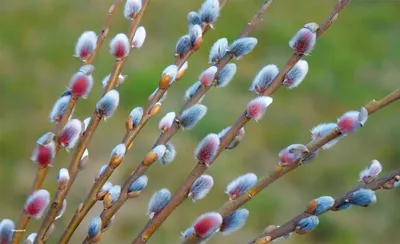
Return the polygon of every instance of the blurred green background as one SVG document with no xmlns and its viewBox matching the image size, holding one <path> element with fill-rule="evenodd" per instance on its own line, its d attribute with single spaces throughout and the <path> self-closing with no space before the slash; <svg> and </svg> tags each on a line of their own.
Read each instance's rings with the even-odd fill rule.
<svg viewBox="0 0 400 244">
<path fill-rule="evenodd" d="M 354 0 L 340 15 L 337 21 L 318 42 L 311 56 L 305 57 L 311 68 L 303 84 L 294 90 L 281 89 L 274 96 L 274 102 L 263 119 L 258 123 L 251 121 L 246 128 L 246 138 L 236 150 L 223 153 L 207 173 L 214 177 L 215 185 L 208 197 L 193 204 L 189 199 L 164 223 L 149 243 L 179 243 L 181 233 L 202 213 L 217 210 L 228 198 L 224 192 L 226 184 L 239 175 L 254 171 L 259 177 L 269 172 L 276 163 L 279 150 L 292 143 L 307 143 L 310 139 L 309 130 L 318 123 L 334 121 L 347 110 L 358 109 L 372 99 L 379 99 L 399 86 L 400 68 L 400 27 L 400 1 L 368 1 Z M 0 35 L 1 39 L 0 92 L 0 217 L 16 220 L 34 178 L 36 167 L 29 159 L 38 137 L 54 128 L 49 122 L 48 114 L 56 99 L 65 89 L 71 76 L 80 66 L 80 62 L 72 57 L 76 40 L 84 30 L 99 31 L 111 2 L 95 0 L 80 1 L 18 0 L 10 1 L 0 0 Z M 145 214 L 149 198 L 156 190 L 167 188 L 174 192 L 196 163 L 192 153 L 198 142 L 208 133 L 217 133 L 234 122 L 254 95 L 248 89 L 256 72 L 264 66 L 273 63 L 282 68 L 292 52 L 287 43 L 293 34 L 307 22 L 322 22 L 337 0 L 276 0 L 270 7 L 262 22 L 252 34 L 259 42 L 255 50 L 237 62 L 238 71 L 232 83 L 224 89 L 211 89 L 203 103 L 208 106 L 208 115 L 192 130 L 178 133 L 172 140 L 178 151 L 176 162 L 164 168 L 158 164 L 148 170 L 149 184 L 142 197 L 127 202 L 118 214 L 110 230 L 103 235 L 102 243 L 130 243 L 147 221 Z M 244 243 L 260 233 L 267 225 L 283 223 L 304 209 L 309 200 L 324 195 L 339 196 L 357 184 L 358 174 L 373 159 L 381 160 L 385 173 L 397 167 L 400 155 L 399 104 L 395 103 L 373 115 L 363 129 L 345 138 L 329 151 L 322 151 L 315 161 L 287 175 L 244 206 L 251 211 L 245 228 L 227 237 L 217 235 L 208 243 Z M 133 51 L 123 71 L 129 78 L 120 89 L 121 101 L 118 111 L 109 121 L 102 122 L 89 147 L 91 163 L 78 177 L 67 199 L 69 204 L 66 215 L 56 223 L 56 232 L 48 243 L 56 243 L 79 203 L 84 200 L 101 165 L 108 162 L 110 150 L 123 139 L 125 119 L 132 108 L 145 105 L 149 94 L 154 90 L 163 69 L 174 61 L 173 55 L 176 41 L 187 32 L 186 16 L 189 11 L 198 10 L 202 1 L 160 1 L 152 1 L 142 22 L 147 31 L 147 39 L 142 49 Z M 378 191 L 378 203 L 368 208 L 353 208 L 344 212 L 321 215 L 319 228 L 308 236 L 294 236 L 284 243 L 396 243 L 400 238 L 399 190 Z M 209 48 L 218 38 L 225 37 L 232 41 L 261 5 L 261 0 L 228 0 L 213 31 L 207 32 L 202 48 L 190 58 L 188 70 L 184 78 L 171 88 L 161 113 L 150 122 L 137 139 L 133 149 L 111 179 L 113 184 L 122 184 L 135 165 L 139 164 L 158 136 L 157 123 L 164 114 L 171 111 L 178 112 L 183 104 L 183 91 L 197 79 L 201 71 L 208 67 L 207 62 Z M 95 86 L 87 100 L 80 100 L 74 116 L 82 120 L 90 115 L 101 92 L 101 81 L 111 70 L 113 59 L 108 53 L 108 41 L 116 34 L 127 30 L 129 22 L 123 18 L 121 7 L 112 23 L 109 35 L 95 63 Z M 72 153 L 60 152 L 44 185 L 54 195 L 58 168 L 67 166 Z M 85 235 L 90 218 L 86 218 L 69 243 L 80 243 Z M 33 219 L 26 232 L 36 232 L 40 222 Z M 90 212 L 89 217 L 99 214 L 103 204 L 99 204 Z"/>
</svg>

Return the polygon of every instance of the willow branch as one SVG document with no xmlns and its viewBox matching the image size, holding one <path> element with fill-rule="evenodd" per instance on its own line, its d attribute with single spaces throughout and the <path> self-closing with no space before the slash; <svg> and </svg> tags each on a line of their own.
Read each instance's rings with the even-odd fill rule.
<svg viewBox="0 0 400 244">
<path fill-rule="evenodd" d="M 73 217 L 68 226 L 65 230 L 62 236 L 59 241 L 59 243 L 67 243 L 76 229 L 87 214 L 97 201 L 96 195 L 107 181 L 118 166 L 113 165 L 110 159 L 108 166 L 100 177 L 96 180 L 91 189 L 83 204 L 77 209 Z M 152 98 L 148 103 L 144 109 L 143 115 L 141 120 L 136 127 L 132 130 L 128 130 L 125 134 L 121 143 L 125 145 L 126 149 L 126 153 L 132 149 L 133 143 L 137 136 L 152 117 L 150 113 L 157 102 L 159 102 L 162 97 L 172 84 L 176 83 L 174 82 L 168 87 L 163 89 L 160 87 Z M 195 51 L 194 48 L 190 48 L 185 54 L 181 56 L 176 58 L 175 65 L 179 68 L 185 63 Z M 206 24 L 203 28 L 203 36 L 210 29 L 210 25 Z M 227 2 L 224 0 L 221 2 L 220 9 Z M 182 78 L 182 76 L 178 78 L 177 77 L 176 81 Z"/>
<path fill-rule="evenodd" d="M 89 125 L 81 139 L 78 144 L 69 166 L 68 171 L 70 175 L 70 179 L 68 183 L 64 189 L 58 189 L 52 203 L 50 208 L 47 213 L 45 218 L 37 234 L 37 238 L 35 239 L 35 243 L 44 243 L 43 239 L 45 234 L 47 230 L 54 221 L 57 214 L 62 206 L 62 202 L 65 198 L 74 181 L 76 178 L 79 171 L 79 163 L 82 156 L 85 150 L 89 144 L 93 135 L 99 124 L 102 118 L 102 115 L 95 112 L 91 117 Z M 123 66 L 126 61 L 128 57 L 124 57 L 124 58 L 120 60 L 116 60 L 112 73 L 106 87 L 104 89 L 104 94 L 113 89 L 114 89 L 117 84 L 117 79 L 122 70 Z M 150 1 L 151 0 L 145 0 L 141 9 L 136 18 L 131 21 L 130 27 L 128 32 L 128 36 L 129 40 L 131 46 L 132 39 L 141 20 Z"/>
<path fill-rule="evenodd" d="M 84 62 L 84 64 L 92 64 L 100 49 L 107 35 L 110 24 L 114 14 L 117 9 L 122 2 L 122 0 L 116 0 L 110 7 L 108 11 L 107 16 L 102 26 L 99 37 L 97 40 L 96 46 L 93 52 L 89 59 Z M 62 119 L 57 124 L 55 129 L 56 155 L 60 149 L 60 145 L 57 139 L 68 120 L 77 102 L 77 98 L 72 96 L 71 97 L 67 106 L 66 110 Z M 47 176 L 48 168 L 47 166 L 38 166 L 32 186 L 31 190 L 29 194 L 41 188 L 46 177 Z M 22 210 L 17 225 L 17 229 L 25 229 L 29 222 L 30 218 L 25 212 L 25 210 Z M 12 244 L 19 243 L 22 237 L 24 232 L 16 232 L 13 237 Z"/>
<path fill-rule="evenodd" d="M 273 183 L 288 173 L 294 170 L 302 165 L 302 160 L 312 155 L 312 153 L 319 149 L 326 144 L 331 141 L 341 136 L 340 131 L 336 128 L 330 133 L 325 136 L 309 142 L 306 146 L 308 149 L 308 153 L 304 153 L 293 165 L 285 166 L 276 166 L 272 173 L 263 177 L 257 181 L 257 183 L 247 191 L 240 196 L 232 200 L 227 201 L 220 209 L 219 212 L 223 218 L 227 217 L 236 210 L 255 197 L 259 193 Z M 396 101 L 400 98 L 400 89 L 397 89 L 383 98 L 377 101 L 374 100 L 366 104 L 364 107 L 368 112 L 369 116 L 381 109 L 387 105 Z M 198 243 L 202 241 L 202 238 L 194 234 L 186 239 L 183 243 L 188 244 Z"/>
<path fill-rule="evenodd" d="M 400 168 L 386 175 L 367 184 L 362 184 L 356 187 L 349 191 L 341 197 L 335 199 L 335 205 L 328 210 L 333 211 L 337 211 L 337 207 L 338 207 L 347 201 L 351 194 L 361 189 L 369 189 L 375 191 L 381 189 L 385 189 L 385 185 L 388 183 L 394 182 L 400 174 Z M 249 244 L 254 244 L 252 243 L 261 244 L 265 244 L 269 243 L 273 240 L 290 233 L 294 231 L 298 222 L 304 218 L 311 216 L 310 214 L 306 212 L 301 213 L 281 226 L 273 230 L 268 233 L 264 233 L 249 242 Z M 320 215 L 327 212 L 321 213 L 315 215 Z"/>
<path fill-rule="evenodd" d="M 181 186 L 177 191 L 163 210 L 157 214 L 154 218 L 150 220 L 133 243 L 137 244 L 140 243 L 145 243 L 151 236 L 154 232 L 176 208 L 187 198 L 190 188 L 194 181 L 206 171 L 208 167 L 206 165 L 199 162 L 195 167 Z M 246 110 L 237 120 L 229 130 L 221 139 L 219 147 L 216 156 L 211 164 L 215 161 L 215 160 L 231 141 L 239 130 L 250 120 L 246 115 Z M 282 83 L 284 75 L 301 59 L 302 55 L 294 54 L 289 60 L 285 67 L 275 79 L 265 92 L 265 94 L 272 95 L 280 86 L 276 86 L 276 82 Z M 327 19 L 329 19 L 331 23 L 336 17 L 338 13 L 349 1 L 345 0 L 341 0 L 333 9 Z M 318 31 L 318 38 L 322 35 L 330 25 L 326 25 L 322 24 L 321 26 L 322 30 Z M 259 14 L 255 19 L 261 19 Z M 343 7 L 340 8 L 336 7 L 339 5 Z M 329 17 L 334 15 L 335 17 Z M 246 33 L 245 31 L 241 33 Z"/>
<path fill-rule="evenodd" d="M 142 231 L 134 241 L 133 243 L 145 243 L 169 215 L 164 216 L 164 218 L 159 218 L 158 216 L 162 216 L 160 212 L 156 217 L 149 221 Z M 260 8 L 253 17 L 251 21 L 245 26 L 238 37 L 238 39 L 244 37 L 248 36 L 254 29 L 257 25 L 261 23 L 263 15 L 274 0 L 267 0 L 262 4 Z M 180 114 L 186 109 L 198 103 L 198 102 L 211 87 L 207 87 L 201 86 L 194 95 L 183 107 Z M 158 144 L 164 144 L 180 129 L 179 124 L 176 120 L 170 129 L 165 133 L 161 135 L 157 141 Z M 142 163 L 134 172 L 129 178 L 127 182 L 124 186 L 129 187 L 130 184 L 146 171 L 145 170 L 151 165 L 145 165 L 142 161 Z M 232 60 L 233 56 L 228 52 L 221 59 L 217 65 L 217 73 L 221 70 Z M 180 194 L 179 197 L 181 200 L 183 196 L 185 199 L 188 194 L 179 190 L 177 192 L 171 200 L 172 203 L 175 200 L 177 196 L 176 194 Z M 201 175 L 196 175 L 190 174 L 191 183 Z M 108 215 L 112 216 L 112 212 Z M 114 208 L 117 209 L 118 205 Z M 201 168 L 204 165 L 200 165 Z M 114 207 L 113 205 L 111 209 Z"/>
</svg>

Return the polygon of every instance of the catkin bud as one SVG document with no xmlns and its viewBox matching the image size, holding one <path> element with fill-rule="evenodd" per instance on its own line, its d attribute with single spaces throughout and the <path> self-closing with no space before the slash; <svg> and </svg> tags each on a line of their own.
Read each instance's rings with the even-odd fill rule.
<svg viewBox="0 0 400 244">
<path fill-rule="evenodd" d="M 336 123 L 323 123 L 318 125 L 311 130 L 311 136 L 312 140 L 316 140 L 320 138 L 324 137 L 336 129 L 337 125 Z M 339 138 L 334 139 L 322 146 L 322 149 L 326 150 L 334 146 L 342 137 L 343 136 L 337 137 Z"/>
<path fill-rule="evenodd" d="M 317 216 L 312 215 L 312 216 L 307 217 L 302 219 L 297 223 L 295 231 L 298 234 L 306 234 L 310 232 L 316 228 L 319 223 L 319 220 Z"/>
<path fill-rule="evenodd" d="M 303 60 L 299 60 L 293 68 L 286 73 L 283 83 L 286 86 L 290 89 L 291 89 L 298 86 L 304 79 L 308 72 L 309 67 L 307 61 Z"/>
<path fill-rule="evenodd" d="M 207 111 L 207 107 L 203 105 L 199 104 L 195 104 L 189 108 L 183 111 L 183 112 L 179 118 L 178 118 L 180 125 L 181 126 L 183 130 L 188 130 L 193 128 L 205 115 Z"/>
<path fill-rule="evenodd" d="M 109 47 L 110 45 L 110 52 L 116 60 L 120 60 L 125 57 L 129 55 L 130 49 L 129 41 L 127 36 L 125 34 L 121 33 L 119 34 L 117 34 L 111 41 Z"/>
<path fill-rule="evenodd" d="M 374 191 L 369 189 L 361 189 L 357 191 L 356 191 L 350 195 L 348 199 L 351 204 L 361 206 L 366 207 L 372 204 L 374 204 L 377 200 L 376 196 Z"/>
<path fill-rule="evenodd" d="M 129 19 L 130 20 L 134 19 L 141 9 L 142 7 L 142 0 L 127 0 L 125 4 L 124 10 L 124 14 L 125 18 Z"/>
<path fill-rule="evenodd" d="M 189 31 L 193 26 L 197 25 L 202 26 L 202 22 L 199 15 L 196 12 L 192 11 L 193 12 L 189 12 L 187 16 L 187 20 L 189 28 Z"/>
<path fill-rule="evenodd" d="M 189 35 L 183 35 L 178 41 L 176 45 L 175 52 L 175 56 L 180 58 L 184 56 L 191 48 L 192 47 L 191 43 L 191 39 Z"/>
<path fill-rule="evenodd" d="M 232 63 L 228 63 L 230 64 L 225 65 L 225 67 L 217 74 L 215 86 L 218 88 L 221 88 L 227 86 L 233 78 L 237 70 L 237 68 L 236 64 Z"/>
<path fill-rule="evenodd" d="M 9 219 L 3 219 L 0 223 L 0 243 L 4 244 L 11 243 L 12 238 L 14 233 L 13 232 L 14 228 L 15 230 L 15 225 L 13 221 Z"/>
<path fill-rule="evenodd" d="M 308 206 L 307 211 L 310 214 L 315 215 L 319 215 L 327 211 L 334 206 L 335 201 L 336 200 L 329 196 L 323 196 L 321 197 L 320 197 L 311 201 Z"/>
<path fill-rule="evenodd" d="M 210 212 L 202 215 L 195 221 L 193 225 L 194 231 L 197 235 L 203 238 L 205 238 L 209 237 L 215 233 L 220 227 L 222 223 L 222 217 L 219 213 L 215 212 Z"/>
<path fill-rule="evenodd" d="M 221 226 L 220 231 L 223 235 L 228 235 L 240 229 L 244 226 L 249 215 L 249 211 L 246 209 L 239 209 L 224 218 Z"/>
<path fill-rule="evenodd" d="M 118 78 L 117 79 L 117 83 L 115 87 L 116 88 L 120 87 L 125 81 L 125 79 L 128 77 L 125 75 L 119 74 Z M 110 79 L 111 74 L 107 75 L 104 79 L 103 77 L 102 84 L 104 90 L 106 88 L 108 83 Z"/>
<path fill-rule="evenodd" d="M 141 27 L 138 27 L 132 40 L 132 48 L 134 48 L 138 49 L 142 47 L 145 41 L 146 35 L 146 31 L 144 27 L 143 26 L 139 26 Z"/>
<path fill-rule="evenodd" d="M 204 87 L 207 87 L 212 85 L 214 81 L 215 77 L 216 74 L 218 70 L 216 66 L 212 66 L 210 67 L 204 71 L 203 71 L 199 77 L 199 80 Z"/>
<path fill-rule="evenodd" d="M 84 128 L 84 126 L 81 121 L 77 119 L 73 119 L 69 121 L 68 121 L 61 133 L 59 138 L 58 138 L 60 145 L 68 150 L 73 148 L 75 146 L 79 139 L 81 135 Z"/>
<path fill-rule="evenodd" d="M 126 123 L 126 129 L 131 131 L 135 129 L 138 125 L 140 122 L 143 116 L 143 108 L 139 107 L 135 107 L 130 113 L 128 117 L 128 119 Z"/>
<path fill-rule="evenodd" d="M 95 49 L 97 40 L 97 36 L 95 32 L 91 31 L 86 31 L 81 34 L 81 35 L 78 40 L 75 47 L 75 57 L 79 58 L 83 61 L 87 60 L 93 53 Z"/>
<path fill-rule="evenodd" d="M 41 189 L 32 193 L 28 198 L 25 205 L 24 209 L 27 215 L 28 215 L 37 219 L 40 219 L 46 208 L 50 202 L 50 195 L 48 191 L 43 189 Z"/>
<path fill-rule="evenodd" d="M 69 103 L 69 101 L 71 97 L 70 95 L 66 95 L 59 98 L 54 105 L 51 111 L 49 116 L 51 123 L 56 123 L 60 122 L 66 110 Z"/>
<path fill-rule="evenodd" d="M 218 63 L 221 58 L 225 55 L 228 49 L 228 40 L 225 38 L 221 38 L 214 43 L 210 50 L 209 57 L 209 64 L 214 64 Z"/>
<path fill-rule="evenodd" d="M 163 189 L 153 194 L 148 205 L 148 214 L 151 220 L 157 213 L 158 213 L 167 205 L 171 198 L 171 194 L 169 190 L 167 189 Z"/>
<path fill-rule="evenodd" d="M 214 182 L 212 177 L 208 175 L 201 175 L 200 177 L 195 180 L 191 186 L 190 190 L 188 194 L 188 197 L 192 198 L 193 201 L 198 200 L 205 198 L 213 186 Z"/>
<path fill-rule="evenodd" d="M 128 196 L 131 198 L 138 196 L 142 190 L 146 187 L 148 182 L 148 178 L 146 175 L 142 175 L 131 184 L 128 190 Z"/>
<path fill-rule="evenodd" d="M 46 167 L 51 164 L 55 157 L 56 151 L 56 147 L 54 142 L 53 139 L 55 135 L 51 132 L 48 132 L 40 137 L 37 141 L 37 144 L 35 148 L 31 157 L 31 160 L 35 162 L 41 167 Z"/>
<path fill-rule="evenodd" d="M 250 91 L 252 91 L 256 93 L 256 94 L 260 94 L 264 93 L 267 88 L 278 74 L 279 74 L 279 70 L 277 66 L 273 64 L 271 64 L 264 67 L 259 71 L 254 79 L 250 88 Z"/>
<path fill-rule="evenodd" d="M 171 84 L 174 82 L 177 76 L 178 72 L 178 67 L 175 65 L 170 65 L 166 67 L 162 73 L 159 83 L 159 88 L 163 90 L 166 90 L 169 86 Z"/>
<path fill-rule="evenodd" d="M 256 175 L 253 173 L 248 173 L 237 178 L 229 183 L 226 188 L 225 193 L 227 193 L 232 200 L 240 196 L 248 190 L 255 185 L 258 179 Z"/>
<path fill-rule="evenodd" d="M 69 85 L 69 89 L 74 97 L 81 98 L 87 98 L 87 97 L 91 90 L 93 85 L 93 79 L 91 75 L 86 75 L 81 72 L 77 72 L 77 73 L 73 75 L 70 81 Z"/>
<path fill-rule="evenodd" d="M 202 22 L 209 24 L 211 24 L 216 21 L 216 20 L 219 16 L 220 8 L 219 0 L 205 0 L 205 1 L 198 12 L 199 15 Z"/>
<path fill-rule="evenodd" d="M 314 23 L 308 23 L 295 34 L 289 42 L 289 45 L 293 50 L 294 48 L 295 52 L 301 55 L 309 55 L 311 52 L 316 42 L 317 36 L 316 37 L 316 32 L 318 28 L 318 24 Z"/>
<path fill-rule="evenodd" d="M 273 99 L 270 97 L 266 96 L 263 96 L 255 98 L 248 103 L 247 107 L 247 111 L 246 115 L 250 118 L 252 118 L 256 120 L 256 121 L 260 120 L 263 116 L 265 112 L 267 107 L 273 102 Z"/>
<path fill-rule="evenodd" d="M 99 242 L 101 237 L 101 233 L 102 221 L 101 217 L 97 216 L 95 216 L 91 221 L 88 228 L 88 236 L 92 242 Z"/>
<path fill-rule="evenodd" d="M 232 56 L 238 60 L 243 56 L 247 54 L 252 51 L 257 44 L 257 39 L 252 37 L 244 37 L 236 40 L 230 45 L 228 50 Z"/>
<path fill-rule="evenodd" d="M 382 166 L 378 160 L 373 160 L 369 166 L 360 172 L 360 173 L 359 177 L 361 182 L 362 180 L 364 184 L 367 184 L 374 180 L 379 174 L 382 170 Z"/>
<path fill-rule="evenodd" d="M 114 113 L 118 106 L 119 102 L 119 95 L 118 91 L 114 90 L 111 90 L 108 92 L 97 102 L 96 107 L 96 113 L 98 113 L 98 114 L 106 119 L 110 118 Z"/>
<path fill-rule="evenodd" d="M 197 51 L 200 47 L 203 41 L 202 36 L 202 29 L 200 25 L 193 25 L 189 31 L 189 35 L 191 40 L 191 45 L 194 51 Z"/>
<path fill-rule="evenodd" d="M 199 162 L 204 164 L 208 166 L 210 165 L 216 156 L 217 152 L 220 142 L 219 136 L 216 134 L 209 134 L 199 143 L 194 152 L 195 157 Z"/>
<path fill-rule="evenodd" d="M 286 166 L 291 165 L 295 163 L 301 158 L 304 153 L 308 153 L 309 152 L 308 149 L 305 145 L 299 144 L 293 144 L 280 151 L 279 156 L 280 162 L 279 160 L 279 165 L 284 166 Z"/>
<path fill-rule="evenodd" d="M 169 164 L 175 159 L 176 153 L 175 147 L 170 143 L 166 143 L 168 144 L 165 144 L 166 150 L 164 154 L 160 159 L 160 163 L 164 166 L 168 165 Z"/>
<path fill-rule="evenodd" d="M 111 165 L 114 167 L 118 167 L 119 165 L 122 161 L 125 155 L 126 151 L 126 147 L 124 143 L 122 143 L 114 147 L 114 148 L 111 153 L 110 165 Z"/>
<path fill-rule="evenodd" d="M 57 180 L 59 186 L 65 186 L 67 185 L 70 178 L 68 170 L 69 169 L 63 168 L 61 169 L 60 169 Z"/>
</svg>

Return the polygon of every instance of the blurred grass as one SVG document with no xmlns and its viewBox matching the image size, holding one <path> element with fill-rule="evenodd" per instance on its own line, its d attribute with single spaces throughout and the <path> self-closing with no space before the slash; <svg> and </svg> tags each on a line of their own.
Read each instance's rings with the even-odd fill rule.
<svg viewBox="0 0 400 244">
<path fill-rule="evenodd" d="M 215 185 L 209 196 L 195 204 L 187 201 L 173 214 L 153 237 L 149 243 L 178 243 L 180 233 L 201 213 L 216 210 L 228 198 L 223 194 L 225 186 L 234 178 L 248 172 L 255 172 L 260 176 L 268 172 L 276 162 L 278 150 L 292 143 L 305 143 L 309 141 L 309 129 L 321 122 L 335 121 L 344 111 L 358 108 L 372 99 L 377 99 L 399 87 L 400 55 L 399 1 L 369 1 L 353 0 L 331 28 L 318 42 L 311 56 L 306 58 L 310 66 L 310 71 L 303 85 L 293 90 L 281 89 L 274 97 L 274 102 L 260 123 L 250 122 L 246 129 L 246 139 L 236 150 L 223 153 L 208 173 L 214 177 Z M 99 30 L 111 1 L 71 1 L 25 0 L 7 1 L 0 0 L 0 174 L 1 218 L 11 218 L 16 220 L 34 176 L 35 166 L 29 160 L 36 139 L 42 134 L 53 129 L 47 118 L 54 101 L 65 88 L 71 75 L 78 69 L 80 63 L 72 58 L 75 41 L 84 30 Z M 166 187 L 174 192 L 195 164 L 192 153 L 196 145 L 207 133 L 218 132 L 235 121 L 253 95 L 248 90 L 255 73 L 266 64 L 275 63 L 281 68 L 292 53 L 287 43 L 293 34 L 307 22 L 322 22 L 336 1 L 332 0 L 317 1 L 283 0 L 273 2 L 263 22 L 252 34 L 260 41 L 254 51 L 237 62 L 238 72 L 233 82 L 227 88 L 210 90 L 203 103 L 209 107 L 207 116 L 191 131 L 179 132 L 172 140 L 178 151 L 176 161 L 166 168 L 156 165 L 148 171 L 149 185 L 142 197 L 128 202 L 117 215 L 115 223 L 103 237 L 103 243 L 129 243 L 148 220 L 145 215 L 148 199 L 158 189 Z M 243 243 L 262 231 L 268 224 L 281 224 L 302 210 L 309 200 L 322 195 L 338 196 L 357 184 L 357 173 L 375 158 L 382 162 L 386 171 L 397 168 L 400 155 L 398 120 L 399 104 L 393 104 L 370 118 L 365 128 L 346 138 L 329 151 L 321 153 L 314 162 L 286 176 L 246 205 L 251 214 L 245 228 L 227 237 L 216 236 L 209 243 Z M 146 28 L 148 36 L 142 49 L 134 50 L 122 73 L 130 77 L 121 88 L 121 105 L 113 118 L 101 124 L 90 145 L 91 165 L 78 178 L 68 197 L 69 205 L 66 215 L 57 224 L 56 233 L 49 243 L 55 243 L 70 219 L 78 203 L 83 201 L 100 166 L 107 162 L 111 149 L 121 140 L 124 133 L 124 121 L 132 108 L 145 105 L 147 97 L 155 89 L 161 71 L 173 61 L 173 53 L 176 41 L 187 31 L 186 15 L 189 11 L 198 9 L 202 1 L 161 1 L 152 1 L 142 23 Z M 353 208 L 348 211 L 323 215 L 318 229 L 308 236 L 294 236 L 284 243 L 395 243 L 400 237 L 397 227 L 400 217 L 398 211 L 399 191 L 378 192 L 379 203 L 369 208 Z M 207 66 L 208 49 L 217 39 L 223 37 L 233 40 L 255 12 L 262 1 L 229 0 L 213 30 L 206 34 L 202 48 L 189 60 L 189 69 L 184 78 L 172 87 L 163 106 L 163 112 L 144 129 L 131 152 L 111 180 L 115 184 L 121 184 L 134 166 L 138 164 L 159 134 L 156 127 L 159 117 L 170 111 L 179 111 L 183 103 L 182 93 Z M 75 116 L 82 120 L 89 116 L 101 92 L 100 80 L 111 71 L 113 61 L 106 43 L 95 62 L 94 78 L 97 82 L 88 100 L 79 101 Z M 55 180 L 58 168 L 67 166 L 70 155 L 63 151 L 59 155 L 44 186 L 53 193 L 56 187 Z M 110 29 L 109 38 L 128 29 L 128 24 L 119 10 Z M 70 243 L 80 243 L 87 229 L 89 217 L 80 226 Z M 32 221 L 27 232 L 37 231 L 39 221 Z M 90 217 L 100 213 L 102 205 L 98 205 L 89 213 Z"/>
</svg>

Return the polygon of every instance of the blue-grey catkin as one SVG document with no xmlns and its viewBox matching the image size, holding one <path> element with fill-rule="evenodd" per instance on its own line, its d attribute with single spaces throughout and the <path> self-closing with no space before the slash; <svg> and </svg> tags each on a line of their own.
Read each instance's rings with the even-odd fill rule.
<svg viewBox="0 0 400 244">
<path fill-rule="evenodd" d="M 106 119 L 107 119 L 113 115 L 118 106 L 119 102 L 119 95 L 118 91 L 114 90 L 111 90 L 108 92 L 97 102 L 96 107 L 96 112 L 102 116 Z"/>
<path fill-rule="evenodd" d="M 146 175 L 142 175 L 131 184 L 128 190 L 129 194 L 131 192 L 135 192 L 142 191 L 147 185 L 148 181 L 148 177 Z"/>
<path fill-rule="evenodd" d="M 292 69 L 287 72 L 284 79 L 283 84 L 289 88 L 290 89 L 297 87 L 304 79 L 308 72 L 309 67 L 307 61 L 303 60 L 299 60 Z"/>
<path fill-rule="evenodd" d="M 257 177 L 254 173 L 250 173 L 243 175 L 230 182 L 227 186 L 225 192 L 229 195 L 231 199 L 233 199 L 240 196 L 253 186 L 256 184 L 258 178 Z"/>
<path fill-rule="evenodd" d="M 394 185 L 395 188 L 400 186 L 400 182 L 398 181 L 396 181 L 395 180 Z"/>
<path fill-rule="evenodd" d="M 339 211 L 347 209 L 353 205 L 347 201 L 346 201 L 344 202 L 335 208 L 336 211 Z"/>
<path fill-rule="evenodd" d="M 156 214 L 159 212 L 167 205 L 171 198 L 171 194 L 169 190 L 167 189 L 163 189 L 153 194 L 148 205 L 148 214 L 150 217 L 150 219 Z"/>
<path fill-rule="evenodd" d="M 244 55 L 252 51 L 257 44 L 257 39 L 253 37 L 244 37 L 236 40 L 229 46 L 229 51 L 231 55 L 238 60 L 239 59 Z"/>
<path fill-rule="evenodd" d="M 100 233 L 101 229 L 102 221 L 100 217 L 99 216 L 95 216 L 91 221 L 88 228 L 88 235 L 90 238 L 94 238 L 95 237 Z"/>
<path fill-rule="evenodd" d="M 49 116 L 51 124 L 52 123 L 59 122 L 64 114 L 68 104 L 71 96 L 69 95 L 65 95 L 63 96 L 62 96 L 57 100 L 52 109 Z"/>
<path fill-rule="evenodd" d="M 224 218 L 221 226 L 220 231 L 223 235 L 228 235 L 238 230 L 244 226 L 249 215 L 249 211 L 246 209 L 239 209 Z"/>
<path fill-rule="evenodd" d="M 109 195 L 110 193 L 112 197 L 112 204 L 114 204 L 118 199 L 121 192 L 121 186 L 117 185 L 115 185 L 108 191 Z"/>
<path fill-rule="evenodd" d="M 236 64 L 232 63 L 228 63 L 230 64 L 225 65 L 225 67 L 218 73 L 216 78 L 217 82 L 215 84 L 216 87 L 219 88 L 227 86 L 233 78 L 237 70 L 237 68 Z"/>
<path fill-rule="evenodd" d="M 166 145 L 165 143 L 166 150 L 163 156 L 161 157 L 160 162 L 161 164 L 165 166 L 171 163 L 175 159 L 176 153 L 175 147 L 171 143 L 167 143 Z"/>
<path fill-rule="evenodd" d="M 188 196 L 188 197 L 192 198 L 193 201 L 203 199 L 208 194 L 212 187 L 214 183 L 213 179 L 211 176 L 207 175 L 201 175 L 200 177 L 195 180 L 191 186 Z"/>
<path fill-rule="evenodd" d="M 249 90 L 254 92 L 258 94 L 263 93 L 273 80 L 279 73 L 279 71 L 278 67 L 274 64 L 269 64 L 271 65 L 267 65 L 260 70 L 255 77 Z"/>
<path fill-rule="evenodd" d="M 302 232 L 307 232 L 311 231 L 315 229 L 319 223 L 319 220 L 317 216 L 312 215 L 312 216 L 307 217 L 302 219 L 297 223 L 296 228 L 298 230 Z"/>
<path fill-rule="evenodd" d="M 175 52 L 175 53 L 178 57 L 182 57 L 187 51 L 191 49 L 192 45 L 191 44 L 191 39 L 189 35 L 183 35 L 178 41 L 176 45 Z"/>
<path fill-rule="evenodd" d="M 133 128 L 135 128 L 139 123 L 142 118 L 143 114 L 143 108 L 141 107 L 137 107 L 135 108 L 131 111 L 129 116 L 131 117 L 132 121 Z"/>
<path fill-rule="evenodd" d="M 109 191 L 112 187 L 113 186 L 111 182 L 106 182 L 102 187 L 99 192 L 105 191 Z"/>
<path fill-rule="evenodd" d="M 332 197 L 328 196 L 323 196 L 316 199 L 315 199 L 318 203 L 318 204 L 312 214 L 317 215 L 319 215 L 329 210 L 334 205 L 335 201 Z"/>
<path fill-rule="evenodd" d="M 336 123 L 322 123 L 318 125 L 311 129 L 311 139 L 314 140 L 324 137 L 336 129 L 337 125 Z M 326 150 L 334 146 L 344 135 L 325 143 L 322 147 L 322 149 Z"/>
<path fill-rule="evenodd" d="M 351 204 L 365 207 L 375 203 L 377 200 L 376 196 L 374 191 L 369 189 L 361 189 L 357 191 L 356 191 L 350 195 L 348 199 Z"/>
<path fill-rule="evenodd" d="M 0 223 L 0 243 L 6 243 L 4 244 L 10 243 L 13 236 L 13 232 L 11 232 L 15 229 L 15 225 L 13 221 L 9 219 L 3 219 Z"/>
<path fill-rule="evenodd" d="M 189 30 L 195 25 L 198 25 L 202 27 L 203 24 L 200 17 L 197 12 L 192 11 L 188 13 L 187 18 L 187 19 Z"/>
<path fill-rule="evenodd" d="M 198 12 L 199 15 L 202 22 L 204 22 L 210 24 L 216 21 L 216 20 L 219 16 L 220 9 L 219 0 L 205 0 L 205 1 Z"/>
<path fill-rule="evenodd" d="M 198 81 L 196 82 L 189 87 L 185 92 L 184 98 L 187 103 L 194 95 L 198 90 L 200 88 L 201 84 L 201 83 L 202 82 Z M 201 102 L 202 98 L 201 99 L 197 102 Z"/>
<path fill-rule="evenodd" d="M 108 166 L 108 164 L 104 164 L 104 166 L 103 164 L 99 171 L 98 175 L 100 176 L 98 177 L 102 176 Z"/>
<path fill-rule="evenodd" d="M 188 130 L 194 127 L 205 115 L 207 111 L 207 107 L 204 105 L 200 104 L 196 104 L 185 110 L 179 118 L 180 126 L 181 126 L 183 130 Z"/>
<path fill-rule="evenodd" d="M 228 40 L 225 38 L 221 38 L 214 43 L 210 50 L 209 57 L 209 64 L 214 64 L 218 62 L 226 53 L 228 49 Z"/>
</svg>

